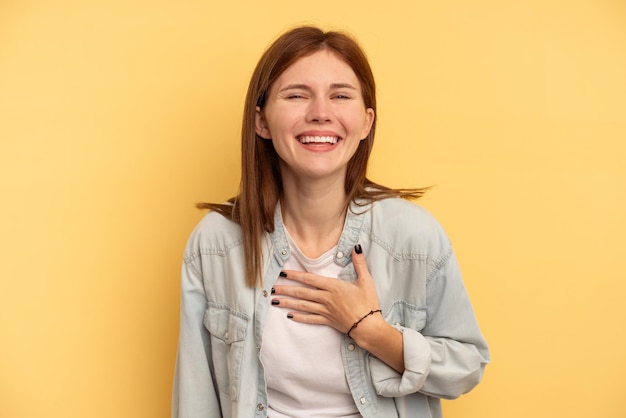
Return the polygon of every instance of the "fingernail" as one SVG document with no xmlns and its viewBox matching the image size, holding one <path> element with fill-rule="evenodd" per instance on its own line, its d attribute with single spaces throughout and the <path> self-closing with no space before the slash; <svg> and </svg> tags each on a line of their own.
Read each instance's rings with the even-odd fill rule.
<svg viewBox="0 0 626 418">
<path fill-rule="evenodd" d="M 279 305 L 279 303 L 280 303 L 278 299 L 273 299 L 271 302 L 272 305 Z"/>
<path fill-rule="evenodd" d="M 271 294 L 275 294 L 275 290 L 272 286 L 271 290 Z"/>
<path fill-rule="evenodd" d="M 281 277 L 287 277 L 287 274 L 285 272 L 281 271 L 279 275 Z"/>
<path fill-rule="evenodd" d="M 357 254 L 361 254 L 362 252 L 362 248 L 360 244 L 357 244 L 355 247 L 355 251 Z"/>
<path fill-rule="evenodd" d="M 293 317 L 293 314 L 289 313 L 288 315 L 287 313 L 287 318 L 290 319 L 294 318 Z"/>
</svg>

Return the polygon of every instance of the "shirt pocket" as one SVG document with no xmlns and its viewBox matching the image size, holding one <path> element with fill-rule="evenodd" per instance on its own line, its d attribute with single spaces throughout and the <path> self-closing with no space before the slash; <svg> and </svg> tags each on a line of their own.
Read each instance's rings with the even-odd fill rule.
<svg viewBox="0 0 626 418">
<path fill-rule="evenodd" d="M 404 301 L 395 301 L 385 315 L 385 320 L 392 325 L 413 329 L 419 332 L 425 327 L 427 319 L 427 312 L 426 307 L 411 304 Z"/>
<path fill-rule="evenodd" d="M 233 401 L 237 400 L 240 386 L 240 381 L 245 340 L 249 321 L 249 317 L 245 314 L 232 310 L 229 306 L 209 303 L 205 313 L 203 323 L 211 336 L 211 348 L 212 366 L 219 390 L 231 397 Z"/>
</svg>

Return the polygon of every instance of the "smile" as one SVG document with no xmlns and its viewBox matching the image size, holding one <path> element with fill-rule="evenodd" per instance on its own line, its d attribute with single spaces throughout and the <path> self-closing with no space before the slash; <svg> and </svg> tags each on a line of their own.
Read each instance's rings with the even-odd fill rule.
<svg viewBox="0 0 626 418">
<path fill-rule="evenodd" d="M 301 136 L 297 137 L 298 141 L 303 144 L 319 143 L 324 144 L 336 144 L 341 138 L 334 136 Z"/>
</svg>

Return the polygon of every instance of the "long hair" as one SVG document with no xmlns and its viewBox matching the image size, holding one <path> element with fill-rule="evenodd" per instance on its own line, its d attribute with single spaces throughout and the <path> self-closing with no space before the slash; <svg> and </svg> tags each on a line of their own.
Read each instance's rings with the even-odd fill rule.
<svg viewBox="0 0 626 418">
<path fill-rule="evenodd" d="M 256 107 L 263 109 L 271 86 L 284 71 L 299 59 L 322 50 L 327 50 L 334 53 L 351 67 L 360 82 L 365 107 L 373 109 L 376 116 L 376 98 L 374 77 L 366 56 L 356 41 L 346 34 L 334 31 L 325 32 L 316 27 L 304 26 L 290 30 L 275 40 L 262 56 L 253 73 L 246 96 L 242 127 L 242 170 L 239 194 L 228 200 L 229 204 L 200 203 L 196 207 L 211 209 L 240 224 L 242 229 L 245 261 L 246 284 L 251 287 L 262 281 L 262 256 L 261 252 L 263 233 L 274 231 L 274 211 L 283 191 L 278 156 L 271 141 L 265 140 L 256 134 Z M 346 209 L 351 201 L 370 202 L 390 197 L 416 199 L 422 196 L 426 189 L 392 189 L 376 184 L 366 178 L 367 165 L 373 147 L 376 123 L 374 119 L 369 135 L 360 142 L 355 154 L 348 163 L 345 182 Z"/>
</svg>

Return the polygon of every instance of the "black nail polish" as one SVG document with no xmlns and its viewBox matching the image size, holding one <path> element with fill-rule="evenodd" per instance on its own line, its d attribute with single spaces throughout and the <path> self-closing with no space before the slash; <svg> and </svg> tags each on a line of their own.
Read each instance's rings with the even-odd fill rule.
<svg viewBox="0 0 626 418">
<path fill-rule="evenodd" d="M 284 278 L 288 276 L 287 275 L 285 272 L 281 271 L 279 275 L 279 276 Z"/>
<path fill-rule="evenodd" d="M 271 294 L 275 294 L 275 290 L 272 286 L 271 290 Z"/>
<path fill-rule="evenodd" d="M 271 302 L 272 305 L 279 305 L 280 301 L 277 299 L 273 299 Z"/>
<path fill-rule="evenodd" d="M 357 254 L 361 254 L 362 252 L 362 248 L 360 244 L 357 244 L 355 247 L 355 251 Z"/>
<path fill-rule="evenodd" d="M 287 318 L 290 319 L 294 318 L 293 317 L 293 314 L 289 313 L 288 315 L 287 313 Z"/>
</svg>

